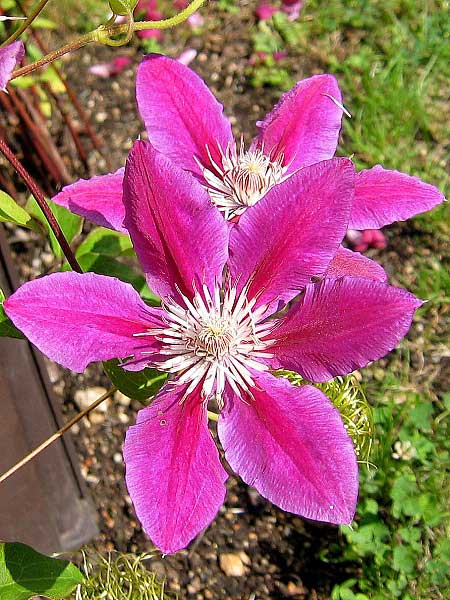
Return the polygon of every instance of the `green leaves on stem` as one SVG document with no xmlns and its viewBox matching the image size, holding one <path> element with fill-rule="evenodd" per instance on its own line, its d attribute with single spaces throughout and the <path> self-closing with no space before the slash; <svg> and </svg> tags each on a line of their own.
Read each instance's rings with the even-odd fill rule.
<svg viewBox="0 0 450 600">
<path fill-rule="evenodd" d="M 0 337 L 8 337 L 20 339 L 24 339 L 24 337 L 20 331 L 16 328 L 6 314 L 3 308 L 3 303 L 5 299 L 5 296 L 2 290 L 0 288 Z"/>
<path fill-rule="evenodd" d="M 68 595 L 77 585 L 82 583 L 84 579 L 82 574 L 77 567 L 69 562 L 48 557 L 41 554 L 21 543 L 0 543 L 0 597 L 4 600 L 28 600 L 31 596 L 42 595 L 49 598 L 59 599 Z"/>
<path fill-rule="evenodd" d="M 147 368 L 139 372 L 126 371 L 119 365 L 119 361 L 115 360 L 110 360 L 103 363 L 104 370 L 113 384 L 125 395 L 130 398 L 137 400 L 143 404 L 148 405 L 152 399 L 166 381 L 167 377 L 167 373 L 162 373 L 154 369 Z"/>
<path fill-rule="evenodd" d="M 3 191 L 0 191 L 0 222 L 7 222 L 31 229 L 36 230 L 36 223 L 33 222 L 32 217 L 27 211 L 17 204 L 13 198 Z"/>
</svg>

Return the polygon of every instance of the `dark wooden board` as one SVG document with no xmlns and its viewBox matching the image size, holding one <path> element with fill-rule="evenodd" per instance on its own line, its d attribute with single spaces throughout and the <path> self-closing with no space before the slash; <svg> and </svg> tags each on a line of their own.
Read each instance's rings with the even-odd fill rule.
<svg viewBox="0 0 450 600">
<path fill-rule="evenodd" d="M 0 485 L 0 540 L 23 542 L 44 553 L 58 552 L 77 549 L 97 534 L 96 514 L 88 496 L 84 482 L 81 477 L 72 442 L 69 433 Z M 52 392 L 44 362 L 38 351 L 26 341 L 0 337 L 0 473 L 4 472 L 58 429 L 63 423 L 57 401 Z M 5 239 L 4 231 L 0 229 L 0 286 L 7 296 L 17 287 L 17 279 L 9 254 L 9 249 Z"/>
</svg>

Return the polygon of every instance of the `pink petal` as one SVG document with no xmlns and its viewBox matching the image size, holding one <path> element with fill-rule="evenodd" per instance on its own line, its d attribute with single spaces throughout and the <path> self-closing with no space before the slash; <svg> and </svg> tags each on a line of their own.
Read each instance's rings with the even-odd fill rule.
<svg viewBox="0 0 450 600">
<path fill-rule="evenodd" d="M 350 220 L 349 227 L 360 230 L 367 229 L 379 229 L 384 226 L 400 220 L 405 220 L 418 214 L 429 210 L 445 200 L 443 194 L 435 187 L 422 181 L 418 178 L 396 171 L 385 170 L 378 164 L 371 169 L 362 171 L 356 175 L 355 196 L 354 204 Z"/>
<path fill-rule="evenodd" d="M 294 387 L 285 379 L 266 374 L 261 374 L 256 377 L 259 388 L 254 393 L 254 400 L 242 401 L 231 392 L 227 395 L 225 408 L 219 419 L 218 433 L 228 462 L 247 484 L 256 487 L 261 494 L 282 509 L 316 520 L 339 524 L 350 523 L 354 515 L 358 490 L 358 469 L 352 442 L 345 429 L 339 413 L 324 394 L 312 386 Z"/>
<path fill-rule="evenodd" d="M 6 87 L 17 64 L 21 62 L 25 54 L 25 49 L 23 43 L 20 41 L 15 41 L 0 49 L 0 90 L 5 92 Z"/>
<path fill-rule="evenodd" d="M 263 147 L 266 154 L 270 154 L 276 157 L 280 154 L 284 154 L 284 164 L 289 166 L 290 173 L 301 167 L 313 164 L 333 157 L 337 146 L 341 124 L 342 110 L 327 95 L 331 96 L 340 103 L 342 99 L 336 79 L 331 75 L 318 75 L 298 82 L 290 91 L 283 95 L 278 103 L 263 121 L 257 123 L 260 132 L 253 142 L 253 146 Z"/>
<path fill-rule="evenodd" d="M 131 64 L 132 61 L 130 57 L 124 55 L 120 56 L 120 55 L 108 62 L 95 64 L 89 68 L 89 72 L 95 75 L 99 76 L 103 78 L 108 78 L 118 74 Z"/>
<path fill-rule="evenodd" d="M 216 100 L 204 82 L 190 69 L 173 59 L 158 55 L 150 55 L 143 60 L 138 70 L 136 91 L 139 109 L 148 132 L 149 140 L 155 148 L 170 158 L 181 167 L 200 175 L 202 172 L 195 161 L 194 156 L 204 165 L 210 165 L 207 146 L 216 161 L 220 161 L 219 144 L 224 151 L 228 144 L 234 144 L 230 123 L 223 113 L 223 107 Z"/>
<path fill-rule="evenodd" d="M 275 356 L 270 362 L 272 367 L 294 370 L 310 381 L 326 381 L 338 375 L 345 375 L 356 369 L 366 366 L 370 361 L 379 359 L 393 349 L 409 330 L 415 310 L 423 303 L 406 291 L 380 282 L 361 278 L 345 277 L 338 279 L 326 279 L 319 283 L 308 286 L 300 300 L 292 307 L 281 324 L 274 332 L 276 343 L 269 350 Z"/>
<path fill-rule="evenodd" d="M 197 52 L 198 51 L 193 48 L 187 48 L 179 55 L 178 55 L 176 60 L 182 64 L 186 66 L 192 62 L 196 57 L 197 56 Z"/>
<path fill-rule="evenodd" d="M 165 386 L 151 405 L 138 413 L 137 424 L 128 429 L 123 450 L 126 469 L 126 482 L 138 519 L 154 544 L 166 555 L 186 547 L 191 540 L 213 520 L 224 500 L 227 475 L 220 462 L 219 455 L 208 429 L 207 418 L 198 389 L 181 404 L 180 399 L 186 386 L 171 388 Z"/>
<path fill-rule="evenodd" d="M 280 300 L 287 302 L 300 292 L 313 278 L 323 276 L 345 234 L 353 197 L 354 170 L 351 161 L 344 159 L 333 159 L 303 169 L 272 189 L 266 196 L 242 215 L 230 234 L 230 270 L 235 279 L 239 278 L 241 288 L 250 280 L 249 297 L 262 293 L 258 304 Z"/>
<path fill-rule="evenodd" d="M 178 289 L 191 296 L 195 286 L 198 291 L 205 282 L 211 290 L 216 280 L 221 281 L 222 271 L 227 258 L 228 227 L 218 210 L 210 203 L 208 194 L 192 176 L 176 166 L 163 155 L 156 151 L 147 142 L 139 141 L 134 145 L 127 162 L 124 185 L 124 200 L 126 211 L 125 225 L 130 233 L 136 252 L 146 274 L 150 289 L 160 296 L 178 296 Z"/>
<path fill-rule="evenodd" d="M 344 276 L 362 277 L 383 282 L 387 281 L 388 277 L 383 267 L 376 262 L 356 252 L 346 249 L 341 246 L 332 260 L 325 275 L 328 278 L 338 278 Z"/>
<path fill-rule="evenodd" d="M 52 198 L 54 202 L 87 219 L 98 225 L 124 233 L 128 233 L 123 224 L 125 213 L 122 197 L 123 193 L 123 181 L 124 169 L 122 168 L 114 173 L 101 176 L 95 176 L 87 180 L 80 179 L 76 182 L 65 187 L 57 195 Z"/>
<path fill-rule="evenodd" d="M 138 333 L 143 333 L 151 326 L 162 327 L 158 310 L 148 307 L 131 286 L 116 279 L 92 273 L 81 274 L 66 272 L 53 274 L 24 284 L 4 303 L 5 312 L 13 322 L 39 350 L 51 359 L 76 372 L 82 372 L 89 363 L 116 358 L 125 358 L 132 355 L 141 356 L 143 352 L 157 352 L 160 344 L 151 337 L 134 337 Z"/>
</svg>

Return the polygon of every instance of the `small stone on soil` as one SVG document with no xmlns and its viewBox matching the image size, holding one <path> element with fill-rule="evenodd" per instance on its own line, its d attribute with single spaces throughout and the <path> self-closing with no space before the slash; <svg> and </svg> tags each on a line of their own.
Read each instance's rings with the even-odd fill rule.
<svg viewBox="0 0 450 600">
<path fill-rule="evenodd" d="M 246 564 L 250 564 L 250 559 L 243 551 L 238 553 L 229 553 L 221 554 L 219 558 L 219 563 L 222 570 L 227 576 L 238 577 L 245 575 L 247 570 L 243 560 L 243 556 L 245 556 Z"/>
</svg>

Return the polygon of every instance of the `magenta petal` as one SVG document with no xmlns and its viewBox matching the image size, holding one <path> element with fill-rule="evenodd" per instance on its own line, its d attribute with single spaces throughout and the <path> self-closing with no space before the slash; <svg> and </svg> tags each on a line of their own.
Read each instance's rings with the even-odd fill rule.
<svg viewBox="0 0 450 600">
<path fill-rule="evenodd" d="M 308 286 L 300 300 L 292 307 L 279 327 L 274 330 L 275 344 L 269 348 L 274 357 L 270 362 L 272 367 L 294 370 L 310 381 L 326 381 L 338 375 L 345 375 L 356 369 L 363 367 L 369 362 L 380 358 L 393 349 L 409 330 L 414 312 L 423 303 L 406 291 L 373 280 L 350 277 L 344 277 L 339 279 L 326 279 L 319 283 Z"/>
<path fill-rule="evenodd" d="M 51 200 L 60 205 L 98 225 L 124 233 L 128 233 L 123 224 L 125 213 L 122 197 L 123 193 L 123 181 L 124 169 L 122 168 L 114 173 L 93 177 L 87 180 L 81 179 L 76 182 L 65 187 Z"/>
<path fill-rule="evenodd" d="M 16 65 L 21 62 L 25 54 L 25 49 L 23 43 L 20 41 L 15 41 L 0 49 L 0 90 L 4 92 L 13 72 Z"/>
<path fill-rule="evenodd" d="M 138 70 L 136 91 L 139 109 L 145 124 L 151 144 L 181 167 L 201 176 L 201 171 L 194 159 L 195 156 L 204 165 L 210 165 L 207 146 L 216 162 L 220 160 L 218 145 L 225 151 L 227 144 L 234 144 L 230 121 L 223 115 L 223 107 L 217 101 L 201 78 L 193 71 L 176 60 L 163 56 L 153 54 L 146 57 L 142 62 Z"/>
<path fill-rule="evenodd" d="M 337 80 L 331 75 L 317 75 L 299 82 L 289 91 L 283 95 L 278 103 L 262 122 L 258 122 L 259 133 L 252 144 L 264 148 L 265 154 L 271 154 L 275 157 L 282 153 L 284 157 L 284 165 L 290 165 L 291 172 L 301 167 L 313 164 L 333 157 L 338 143 L 342 115 L 342 111 L 329 96 L 333 98 L 340 103 L 342 99 Z"/>
<path fill-rule="evenodd" d="M 267 195 L 242 215 L 230 234 L 230 270 L 235 279 L 239 279 L 241 288 L 247 281 L 251 281 L 249 292 L 250 297 L 262 292 L 258 304 L 279 300 L 288 301 L 300 292 L 313 278 L 323 276 L 345 234 L 353 198 L 354 170 L 352 163 L 346 159 L 333 159 L 303 169 L 269 191 Z"/>
<path fill-rule="evenodd" d="M 255 487 L 265 497 L 281 508 L 311 519 L 339 524 L 350 523 L 354 515 L 358 490 L 358 468 L 352 442 L 345 429 L 339 413 L 321 391 L 311 386 L 294 387 L 285 379 L 266 374 L 259 374 L 256 381 L 260 389 L 254 391 L 254 399 L 244 402 L 232 393 L 227 394 L 225 408 L 219 419 L 218 432 L 228 462 L 247 484 Z"/>
<path fill-rule="evenodd" d="M 357 252 L 354 252 L 341 246 L 332 260 L 324 277 L 331 278 L 338 278 L 344 276 L 348 276 L 361 277 L 383 282 L 387 281 L 388 277 L 387 274 L 381 265 Z"/>
<path fill-rule="evenodd" d="M 138 413 L 137 424 L 128 429 L 123 450 L 126 469 L 126 482 L 138 519 L 154 544 L 166 555 L 186 547 L 191 540 L 213 520 L 224 500 L 226 491 L 225 486 L 227 475 L 220 462 L 218 451 L 208 429 L 206 413 L 198 389 L 181 404 L 180 399 L 186 386 L 170 388 L 166 385 L 151 405 Z"/>
<path fill-rule="evenodd" d="M 378 164 L 371 169 L 362 171 L 356 175 L 355 186 L 355 198 L 349 224 L 349 228 L 362 230 L 367 229 L 379 229 L 396 221 L 405 220 L 418 214 L 429 210 L 445 200 L 444 196 L 437 188 L 422 181 L 418 178 L 396 171 L 385 170 Z"/>
<path fill-rule="evenodd" d="M 218 210 L 210 201 L 207 193 L 192 175 L 175 166 L 172 162 L 146 142 L 138 141 L 134 145 L 127 162 L 124 184 L 124 200 L 126 212 L 125 224 L 130 234 L 137 254 L 147 278 L 150 289 L 161 297 L 178 296 L 178 289 L 191 297 L 194 287 L 199 290 L 204 282 L 212 289 L 215 280 L 221 281 L 222 271 L 227 258 L 228 227 Z"/>
<path fill-rule="evenodd" d="M 149 353 L 158 351 L 161 344 L 151 337 L 133 337 L 138 333 L 142 333 L 152 326 L 162 327 L 158 310 L 148 307 L 131 286 L 116 279 L 91 273 L 81 274 L 68 272 L 54 274 L 23 284 L 4 304 L 5 311 L 18 329 L 49 358 L 76 372 L 82 372 L 89 363 L 116 358 L 124 358 L 132 355 L 139 356 L 144 352 L 148 353 L 147 360 L 151 358 Z"/>
</svg>

